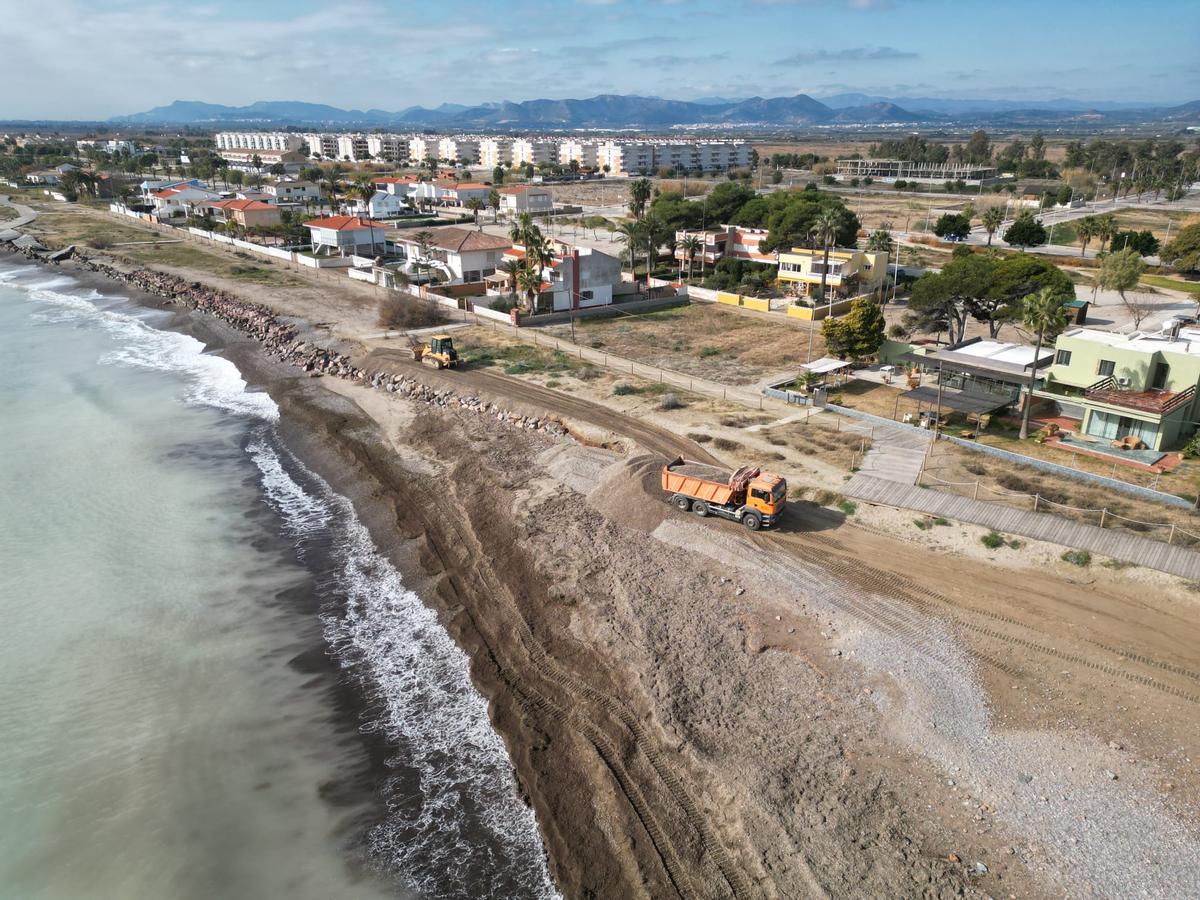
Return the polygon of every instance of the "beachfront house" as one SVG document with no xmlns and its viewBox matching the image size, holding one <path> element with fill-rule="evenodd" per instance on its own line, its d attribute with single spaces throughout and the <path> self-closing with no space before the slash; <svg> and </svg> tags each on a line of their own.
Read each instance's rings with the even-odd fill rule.
<svg viewBox="0 0 1200 900">
<path fill-rule="evenodd" d="M 504 251 L 513 246 L 509 239 L 470 228 L 448 226 L 428 230 L 428 257 L 423 251 L 422 245 L 415 233 L 407 232 L 396 238 L 396 244 L 410 260 L 428 263 L 441 271 L 451 283 L 477 283 L 494 274 Z"/>
<path fill-rule="evenodd" d="M 374 256 L 383 254 L 386 249 L 386 225 L 381 222 L 356 216 L 331 216 L 303 223 L 309 229 L 312 252 L 315 256 L 347 256 L 351 255 Z"/>
<path fill-rule="evenodd" d="M 553 239 L 550 243 L 553 256 L 544 270 L 542 284 L 538 293 L 537 306 L 538 311 L 564 311 L 610 305 L 623 285 L 633 288 L 632 283 L 623 283 L 621 262 L 619 258 L 590 247 L 575 245 Z M 493 294 L 512 294 L 517 292 L 518 286 L 511 283 L 506 272 L 502 270 L 486 278 Z M 504 252 L 503 261 L 523 262 L 527 250 L 517 244 Z"/>
<path fill-rule="evenodd" d="M 260 227 L 273 227 L 281 224 L 281 211 L 276 205 L 254 199 L 230 199 L 208 203 L 206 208 L 214 220 L 221 223 L 233 221 L 245 229 Z"/>
<path fill-rule="evenodd" d="M 1158 331 L 1141 331 L 1123 334 L 1078 328 L 1060 334 L 1055 345 L 1055 360 L 1037 397 L 1054 402 L 1056 414 L 1081 434 L 1102 440 L 1117 440 L 1130 436 L 1141 439 L 1151 450 L 1168 450 L 1181 446 L 1196 431 L 1197 407 L 1196 395 L 1200 377 L 1200 327 L 1188 325 L 1177 319 L 1167 319 Z"/>
</svg>

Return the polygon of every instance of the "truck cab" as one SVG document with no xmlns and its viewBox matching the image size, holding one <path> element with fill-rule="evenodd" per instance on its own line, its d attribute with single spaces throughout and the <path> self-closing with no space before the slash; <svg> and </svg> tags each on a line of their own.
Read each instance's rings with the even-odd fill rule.
<svg viewBox="0 0 1200 900">
<path fill-rule="evenodd" d="M 763 473 L 748 483 L 745 506 L 758 512 L 761 516 L 762 525 L 769 526 L 775 522 L 784 510 L 787 494 L 786 480 L 778 475 Z"/>
</svg>

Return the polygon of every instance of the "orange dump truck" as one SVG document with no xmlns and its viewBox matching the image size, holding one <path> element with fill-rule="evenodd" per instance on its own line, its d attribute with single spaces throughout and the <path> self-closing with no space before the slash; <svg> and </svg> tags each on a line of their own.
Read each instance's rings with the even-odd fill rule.
<svg viewBox="0 0 1200 900">
<path fill-rule="evenodd" d="M 742 467 L 731 475 L 720 469 L 700 463 L 688 462 L 679 457 L 662 468 L 662 489 L 671 494 L 671 502 L 682 511 L 691 511 L 700 516 L 714 515 L 740 522 L 751 530 L 773 526 L 782 515 L 786 501 L 787 487 L 785 479 L 777 475 L 762 472 L 756 467 Z"/>
</svg>

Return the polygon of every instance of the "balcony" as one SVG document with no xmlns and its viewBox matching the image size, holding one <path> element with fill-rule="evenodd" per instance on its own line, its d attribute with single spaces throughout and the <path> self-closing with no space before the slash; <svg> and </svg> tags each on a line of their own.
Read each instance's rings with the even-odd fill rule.
<svg viewBox="0 0 1200 900">
<path fill-rule="evenodd" d="M 1196 391 L 1195 385 L 1183 391 L 1175 392 L 1157 389 L 1133 390 L 1121 388 L 1113 377 L 1109 376 L 1088 387 L 1084 393 L 1084 398 L 1089 401 L 1132 411 L 1152 414 L 1160 417 L 1164 417 L 1186 405 L 1194 398 Z"/>
</svg>

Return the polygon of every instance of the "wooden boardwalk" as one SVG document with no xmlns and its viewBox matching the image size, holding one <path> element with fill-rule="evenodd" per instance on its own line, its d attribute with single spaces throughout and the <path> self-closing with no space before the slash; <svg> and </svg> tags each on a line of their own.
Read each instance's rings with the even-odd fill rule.
<svg viewBox="0 0 1200 900">
<path fill-rule="evenodd" d="M 1200 581 L 1200 553 L 1160 541 L 1147 539 L 1118 529 L 1105 529 L 1049 514 L 1020 510 L 993 502 L 983 501 L 881 479 L 859 472 L 846 484 L 842 491 L 846 496 L 868 503 L 916 511 L 957 521 L 980 525 L 1000 532 L 1058 544 L 1165 572 L 1191 580 Z"/>
</svg>

